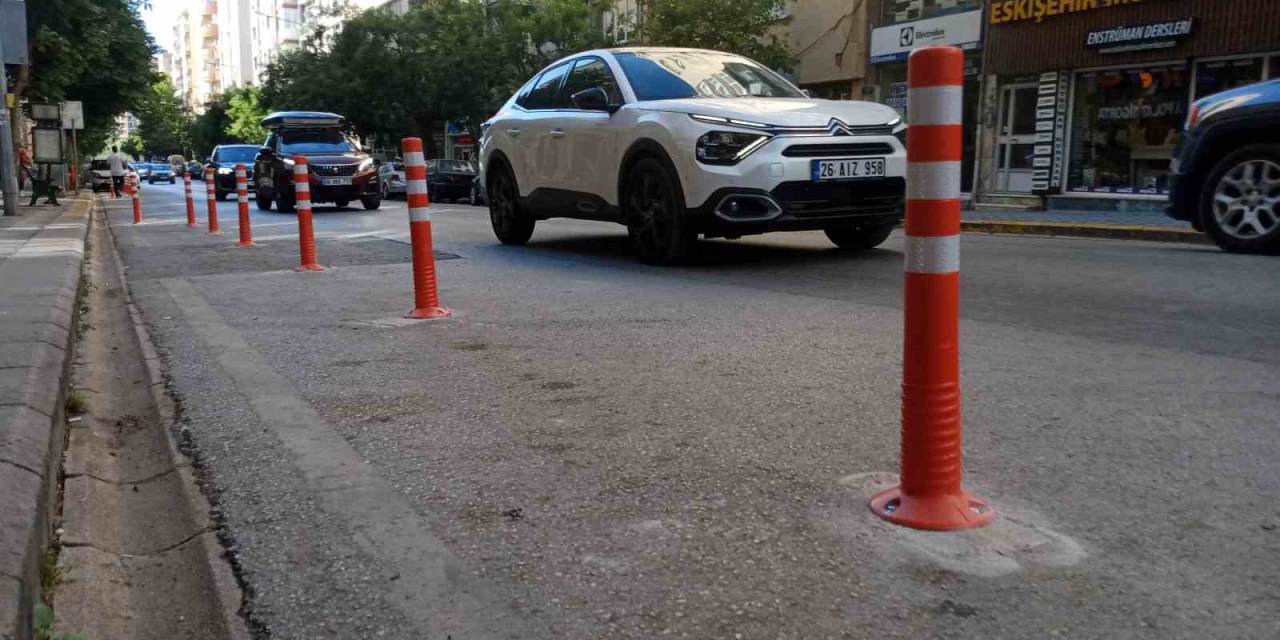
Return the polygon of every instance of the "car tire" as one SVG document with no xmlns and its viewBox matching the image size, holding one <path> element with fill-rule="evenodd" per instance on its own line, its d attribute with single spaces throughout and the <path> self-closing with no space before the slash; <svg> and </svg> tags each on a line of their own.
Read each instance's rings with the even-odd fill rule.
<svg viewBox="0 0 1280 640">
<path fill-rule="evenodd" d="M 272 199 L 264 195 L 263 191 L 255 191 L 255 200 L 256 206 L 259 210 L 268 211 L 271 209 Z"/>
<path fill-rule="evenodd" d="M 823 229 L 827 236 L 840 250 L 852 252 L 869 250 L 882 244 L 889 236 L 897 225 L 895 223 L 870 226 L 862 226 L 855 223 L 829 226 Z"/>
<path fill-rule="evenodd" d="M 346 208 L 350 204 L 350 200 L 339 200 L 334 202 L 335 207 L 340 208 Z"/>
<path fill-rule="evenodd" d="M 388 184 L 384 181 L 380 182 L 379 193 L 380 199 L 385 200 L 390 200 L 391 196 Z"/>
<path fill-rule="evenodd" d="M 1244 147 L 1228 155 L 1218 162 L 1210 172 L 1201 191 L 1200 219 L 1206 233 L 1219 247 L 1229 252 L 1269 254 L 1280 253 L 1280 144 L 1252 144 Z"/>
<path fill-rule="evenodd" d="M 361 203 L 365 210 L 374 211 L 380 209 L 382 198 L 380 194 L 374 194 L 372 195 L 365 195 L 360 198 Z"/>
<path fill-rule="evenodd" d="M 645 263 L 667 265 L 678 264 L 686 261 L 698 236 L 689 226 L 690 220 L 678 182 L 664 165 L 655 158 L 642 158 L 628 172 L 623 202 L 625 219 L 637 256 Z"/>
<path fill-rule="evenodd" d="M 295 212 L 296 200 L 293 193 L 287 193 L 282 191 L 278 193 L 277 203 L 277 211 L 284 213 Z"/>
<path fill-rule="evenodd" d="M 491 225 L 496 236 L 501 243 L 509 245 L 523 245 L 531 238 L 536 221 L 520 208 L 517 184 L 511 171 L 504 166 L 498 166 L 490 178 L 489 187 L 489 208 Z"/>
<path fill-rule="evenodd" d="M 169 180 L 169 184 L 172 185 L 176 183 L 176 178 L 172 177 Z"/>
</svg>

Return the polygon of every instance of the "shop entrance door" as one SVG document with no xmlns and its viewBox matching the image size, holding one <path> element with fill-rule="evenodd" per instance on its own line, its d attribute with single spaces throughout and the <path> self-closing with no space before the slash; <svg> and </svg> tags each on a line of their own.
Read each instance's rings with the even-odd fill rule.
<svg viewBox="0 0 1280 640">
<path fill-rule="evenodd" d="M 996 191 L 1006 193 L 1031 193 L 1034 173 L 1033 160 L 1036 137 L 1036 107 L 1038 92 L 1038 84 L 1014 84 L 1001 88 L 1000 113 L 996 151 Z"/>
</svg>

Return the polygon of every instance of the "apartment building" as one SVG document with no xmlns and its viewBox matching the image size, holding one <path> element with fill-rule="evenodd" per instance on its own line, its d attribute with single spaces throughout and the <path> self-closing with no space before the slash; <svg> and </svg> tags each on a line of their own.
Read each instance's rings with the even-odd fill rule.
<svg viewBox="0 0 1280 640">
<path fill-rule="evenodd" d="M 868 27 L 867 4 L 864 0 L 790 0 L 780 15 L 775 33 L 785 42 L 796 58 L 796 64 L 791 73 L 791 79 L 816 97 L 841 100 L 860 99 L 867 70 L 866 52 Z"/>
</svg>

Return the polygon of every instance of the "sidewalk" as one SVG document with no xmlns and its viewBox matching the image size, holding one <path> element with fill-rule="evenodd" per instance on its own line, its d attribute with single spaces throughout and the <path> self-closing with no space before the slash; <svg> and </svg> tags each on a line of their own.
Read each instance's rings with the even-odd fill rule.
<svg viewBox="0 0 1280 640">
<path fill-rule="evenodd" d="M 1206 243 L 1208 238 L 1195 230 L 1187 223 L 1175 220 L 1157 212 L 1042 211 L 1038 210 L 975 210 L 967 209 L 962 212 L 962 227 L 964 231 L 993 233 L 1128 239 L 1173 242 Z"/>
<path fill-rule="evenodd" d="M 63 197 L 61 206 L 19 206 L 19 217 L 0 217 L 0 485 L 4 490 L 0 495 L 0 638 L 29 638 L 31 610 L 41 595 L 41 569 L 51 529 L 50 516 L 55 512 L 64 430 L 64 390 L 76 327 L 75 316 L 86 230 L 93 199 L 89 194 Z"/>
</svg>

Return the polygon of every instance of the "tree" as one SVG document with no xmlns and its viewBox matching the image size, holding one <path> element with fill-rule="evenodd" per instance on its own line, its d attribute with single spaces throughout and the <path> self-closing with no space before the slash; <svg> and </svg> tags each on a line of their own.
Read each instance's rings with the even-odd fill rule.
<svg viewBox="0 0 1280 640">
<path fill-rule="evenodd" d="M 266 110 L 262 105 L 261 90 L 257 87 L 251 85 L 232 89 L 227 94 L 227 105 L 226 114 L 229 120 L 224 132 L 229 136 L 247 143 L 260 143 L 265 140 L 267 133 L 260 123 L 267 114 Z"/>
<path fill-rule="evenodd" d="M 196 158 L 205 158 L 210 154 L 215 146 L 228 142 L 239 142 L 239 140 L 228 140 L 226 132 L 230 124 L 230 119 L 228 115 L 229 101 L 229 95 L 222 94 L 211 97 L 204 105 L 204 112 L 196 117 L 191 128 L 191 135 L 192 145 Z"/>
<path fill-rule="evenodd" d="M 70 99 L 84 101 L 85 129 L 77 138 L 84 153 L 93 153 L 102 149 L 113 134 L 116 116 L 137 107 L 149 92 L 153 55 L 158 51 L 138 13 L 146 0 L 41 0 L 27 3 L 30 65 L 18 69 L 14 91 L 20 99 L 55 102 Z"/>
<path fill-rule="evenodd" d="M 732 52 L 754 59 L 771 68 L 788 70 L 794 63 L 794 57 L 778 37 L 768 31 L 777 21 L 787 0 L 642 0 L 641 9 L 642 18 L 637 26 L 637 34 L 640 41 L 652 45 L 690 47 Z"/>
<path fill-rule="evenodd" d="M 166 75 L 159 75 L 156 81 L 152 83 L 151 90 L 133 111 L 139 122 L 138 132 L 144 154 L 153 157 L 164 157 L 175 154 L 183 154 L 190 145 L 192 120 L 177 96 L 171 81 Z"/>
<path fill-rule="evenodd" d="M 420 0 L 402 17 L 376 9 L 352 16 L 333 33 L 318 32 L 308 36 L 300 47 L 281 56 L 269 67 L 263 89 L 263 101 L 273 109 L 300 109 L 333 111 L 343 114 L 358 133 L 395 141 L 408 134 L 422 136 L 428 155 L 435 155 L 433 133 L 441 122 L 455 120 L 475 125 L 491 113 L 534 73 L 556 58 L 606 43 L 595 17 L 609 0 L 544 0 L 535 6 L 516 0 L 497 0 L 486 4 L 469 0 Z"/>
</svg>

